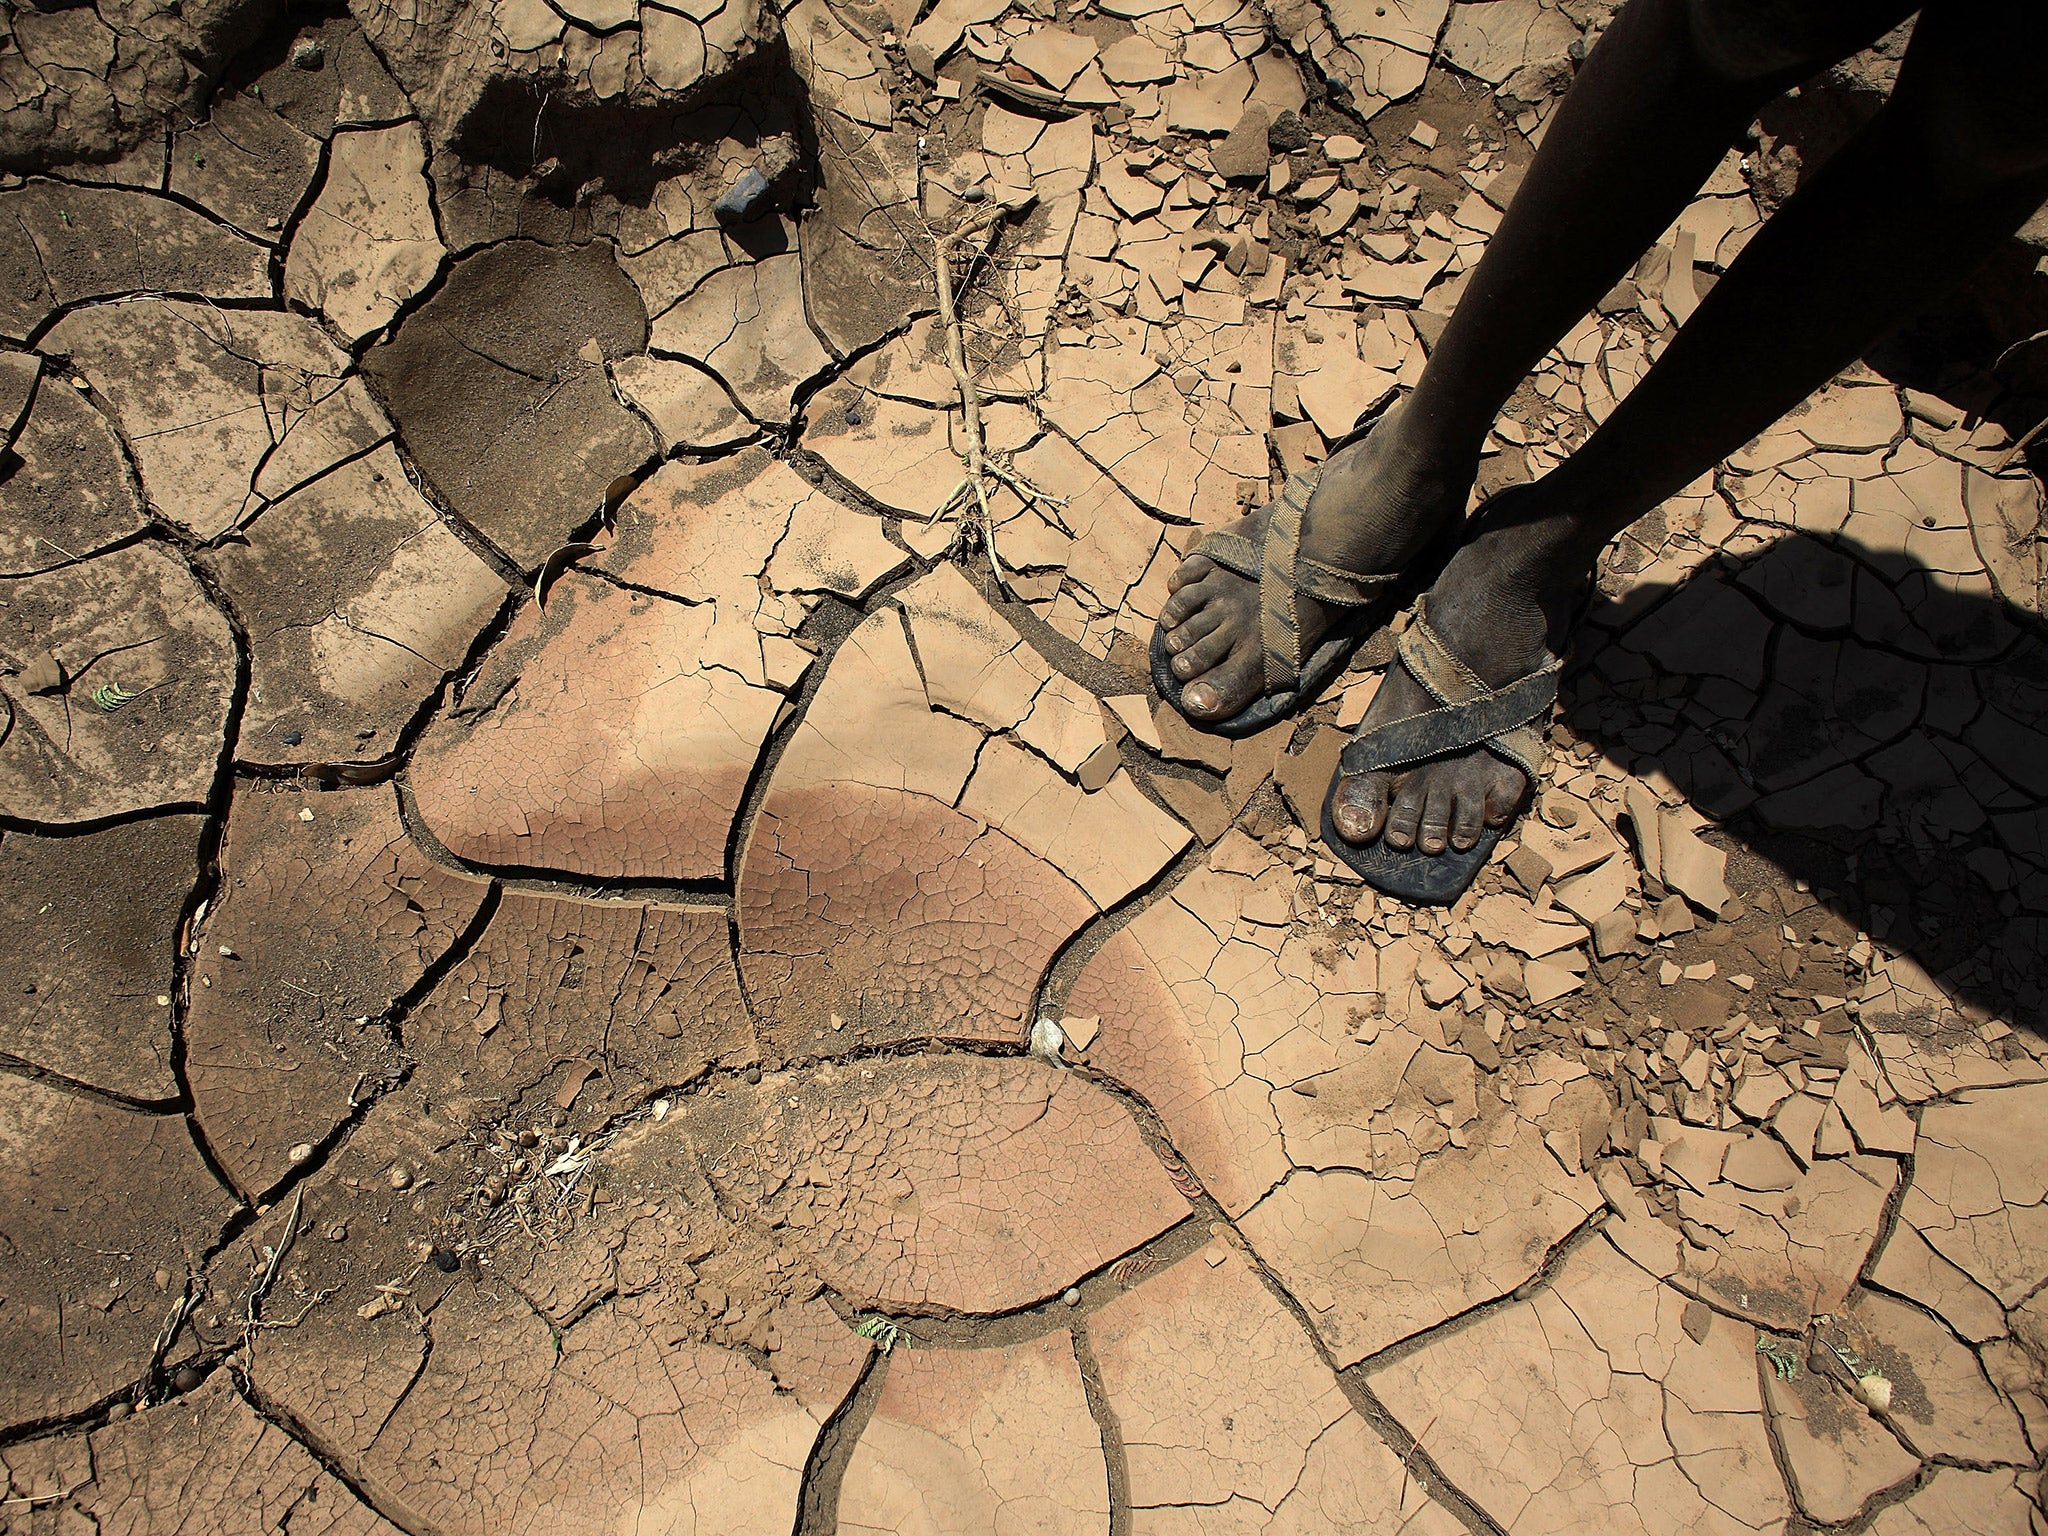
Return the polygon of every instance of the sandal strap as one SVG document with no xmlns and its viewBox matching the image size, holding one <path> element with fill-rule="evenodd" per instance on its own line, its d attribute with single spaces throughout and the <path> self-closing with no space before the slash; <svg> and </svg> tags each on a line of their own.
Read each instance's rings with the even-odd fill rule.
<svg viewBox="0 0 2048 1536">
<path fill-rule="evenodd" d="M 1280 494 L 1270 506 L 1261 549 L 1261 568 L 1259 576 L 1260 616 L 1266 686 L 1273 693 L 1298 687 L 1304 649 L 1301 630 L 1296 574 L 1303 516 L 1314 481 L 1306 474 L 1289 476 Z"/>
<path fill-rule="evenodd" d="M 1360 574 L 1300 554 L 1302 524 L 1320 476 L 1317 468 L 1291 474 L 1271 505 L 1261 541 L 1256 545 L 1242 534 L 1218 529 L 1203 535 L 1193 548 L 1228 571 L 1259 584 L 1266 684 L 1269 691 L 1293 690 L 1298 684 L 1305 655 L 1298 600 L 1304 594 L 1330 607 L 1357 608 L 1374 604 L 1399 578 L 1399 572 Z"/>
<path fill-rule="evenodd" d="M 1547 757 L 1539 721 L 1546 717 L 1557 696 L 1562 659 L 1550 654 L 1539 668 L 1498 690 L 1490 687 L 1448 647 L 1427 620 L 1426 601 L 1419 601 L 1412 624 L 1397 643 L 1397 656 L 1416 681 L 1438 701 L 1440 707 L 1361 731 L 1342 749 L 1339 771 L 1348 776 L 1400 767 L 1481 745 L 1536 779 Z"/>
<path fill-rule="evenodd" d="M 1297 510 L 1294 565 L 1297 589 L 1330 606 L 1363 607 L 1377 601 L 1399 578 L 1399 573 L 1357 573 L 1298 554 L 1299 518 L 1306 513 L 1309 501 L 1319 481 L 1319 466 L 1290 475 L 1274 505 L 1286 500 Z M 1222 567 L 1247 580 L 1261 581 L 1265 564 L 1262 546 L 1231 530 L 1214 530 L 1202 535 L 1191 552 L 1203 554 Z M 1270 518 L 1265 540 L 1273 538 Z"/>
</svg>

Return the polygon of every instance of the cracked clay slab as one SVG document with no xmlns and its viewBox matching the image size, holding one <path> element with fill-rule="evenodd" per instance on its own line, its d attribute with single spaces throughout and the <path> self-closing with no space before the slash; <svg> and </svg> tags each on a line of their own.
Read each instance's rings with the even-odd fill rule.
<svg viewBox="0 0 2048 1536">
<path fill-rule="evenodd" d="M 654 447 L 648 427 L 615 397 L 604 362 L 644 351 L 648 324 L 640 297 L 604 242 L 564 250 L 512 239 L 462 258 L 431 297 L 403 320 L 394 338 L 370 350 L 363 368 L 380 386 L 411 455 L 447 504 L 523 569 L 533 571 L 575 528 L 595 515 L 611 482 L 645 464 Z"/>
<path fill-rule="evenodd" d="M 204 293 L 216 299 L 269 299 L 268 249 L 226 229 L 170 199 L 137 190 L 86 187 L 39 180 L 0 195 L 0 295 L 0 333 L 23 338 L 60 306 L 121 293 L 156 292 Z"/>
<path fill-rule="evenodd" d="M 229 625 L 181 560 L 157 544 L 141 543 L 36 576 L 0 582 L 0 805 L 9 815 L 33 822 L 76 824 L 160 806 L 199 804 L 214 781 L 236 678 L 234 647 Z"/>
<path fill-rule="evenodd" d="M 579 1122 L 595 1123 L 634 1107 L 658 1089 L 682 1086 L 717 1064 L 741 1067 L 753 1058 L 751 1028 L 738 990 L 725 915 L 720 909 L 587 900 L 507 891 L 480 936 L 405 1022 L 405 1042 L 425 1083 L 457 1122 L 487 1125 L 571 1098 Z"/>
<path fill-rule="evenodd" d="M 1901 1484 L 1919 1472 L 1922 1463 L 1832 1376 L 1819 1371 L 1803 1370 L 1788 1383 L 1773 1370 L 1763 1378 L 1775 1437 L 1783 1453 L 1790 1488 L 1801 1510 L 1815 1521 L 1832 1524 L 1855 1518 L 1877 1494 Z"/>
<path fill-rule="evenodd" d="M 1134 1532 L 1150 1536 L 1200 1536 L 1224 1532 L 1258 1536 L 1302 1536 L 1338 1530 L 1385 1536 L 1452 1536 L 1464 1528 L 1422 1488 L 1359 1415 L 1297 1321 L 1268 1289 L 1242 1250 L 1219 1240 L 1111 1301 L 1091 1318 L 1087 1332 L 1099 1366 L 1103 1394 L 1122 1438 Z"/>
<path fill-rule="evenodd" d="M 1041 1302 L 1168 1229 L 1190 1210 L 1120 1102 L 1093 1084 L 1035 1060 L 924 1056 L 818 1068 L 765 1078 L 759 1086 L 690 1107 L 681 1125 L 723 1198 L 793 1233 L 822 1278 L 850 1301 L 887 1310 L 1007 1311 Z"/>
<path fill-rule="evenodd" d="M 33 403 L 10 444 L 7 431 L 15 401 L 0 394 L 0 454 L 11 448 L 12 457 L 0 460 L 8 469 L 0 479 L 0 571 L 28 573 L 89 556 L 142 527 L 146 514 L 117 436 L 86 395 L 52 369 L 46 369 L 34 389 Z M 0 365 L 28 362 L 23 388 L 35 377 L 33 355 L 0 353 Z"/>
<path fill-rule="evenodd" d="M 571 572 L 553 583 L 546 610 L 528 602 L 455 707 L 424 733 L 412 773 L 421 819 L 450 851 L 477 864 L 508 869 L 549 869 L 602 878 L 715 878 L 723 873 L 730 825 L 782 697 L 760 677 L 760 645 L 750 626 L 737 638 L 751 653 L 756 679 L 706 660 L 718 614 L 713 606 L 688 606 Z"/>
<path fill-rule="evenodd" d="M 144 1376 L 164 1317 L 238 1205 L 208 1171 L 182 1117 L 137 1113 L 44 1080 L 0 1072 L 0 1203 L 8 1213 L 5 1243 L 0 1243 L 0 1348 L 9 1365 L 0 1374 L 0 1430 L 80 1412 Z"/>
<path fill-rule="evenodd" d="M 337 132 L 330 141 L 328 167 L 321 191 L 297 228 L 285 266 L 285 296 L 321 313 L 352 343 L 379 330 L 434 277 L 444 253 L 436 228 L 429 184 L 425 175 L 426 149 L 418 124 L 406 123 L 388 127 Z"/>
<path fill-rule="evenodd" d="M 941 571 L 905 589 L 845 639 L 777 767 L 743 856 L 738 896 L 742 972 L 768 1037 L 788 1053 L 843 1052 L 861 1043 L 926 1035 L 985 1040 L 1020 1039 L 1043 969 L 1072 934 L 1158 873 L 1190 838 L 1119 774 L 1093 795 L 1027 748 L 985 739 L 982 728 L 1016 725 L 1051 674 L 957 572 Z"/>
<path fill-rule="evenodd" d="M 179 917 L 199 877 L 198 856 L 204 821 L 197 815 L 172 815 L 131 822 L 76 837 L 52 838 L 16 830 L 0 833 L 0 972 L 11 981 L 0 1004 L 0 1050 L 37 1068 L 137 1101 L 174 1099 L 179 1091 L 172 1069 L 171 994 L 176 990 L 175 955 Z"/>
<path fill-rule="evenodd" d="M 309 1186 L 302 1217 L 319 1241 L 302 1240 L 266 1314 L 294 1318 L 310 1296 L 327 1296 L 295 1326 L 267 1334 L 251 1365 L 257 1391 L 288 1409 L 357 1488 L 415 1528 L 490 1536 L 613 1536 L 622 1529 L 718 1536 L 783 1536 L 793 1527 L 803 1474 L 822 1425 L 852 1389 L 868 1347 L 818 1303 L 788 1303 L 763 1315 L 750 1356 L 730 1346 L 758 1325 L 749 1319 L 736 1336 L 716 1322 L 728 1293 L 788 1265 L 785 1256 L 725 1220 L 701 1175 L 661 1151 L 680 1147 L 675 1120 L 642 1122 L 596 1154 L 580 1188 L 602 1193 L 581 1221 L 547 1241 L 527 1237 L 520 1221 L 475 1199 L 478 1144 L 411 1084 L 380 1103 Z M 488 1248 L 488 1265 L 469 1257 L 448 1271 L 420 1257 L 436 1244 Z M 554 1184 L 545 1178 L 524 1187 L 545 1197 Z M 523 1209 L 546 1221 L 546 1199 Z"/>
<path fill-rule="evenodd" d="M 299 490 L 257 519 L 246 540 L 222 548 L 215 567 L 245 626 L 251 649 L 250 694 L 239 733 L 237 756 L 250 763 L 331 762 L 384 757 L 449 673 L 459 668 L 506 593 L 503 581 L 461 541 L 412 485 L 394 448 L 387 444 Z"/>
<path fill-rule="evenodd" d="M 421 815 L 440 840 L 460 857 L 489 866 L 559 870 L 602 878 L 716 878 L 724 874 L 728 838 L 762 745 L 811 653 L 792 634 L 824 592 L 856 599 L 908 559 L 883 536 L 880 520 L 839 505 L 758 448 L 710 465 L 669 464 L 635 490 L 619 509 L 616 537 L 591 563 L 637 591 L 571 571 L 552 582 L 545 606 L 527 604 L 453 709 L 425 732 L 412 775 Z"/>
<path fill-rule="evenodd" d="M 1718 1536 L 1780 1530 L 1792 1510 L 1766 1434 L 1754 1329 L 1720 1317 L 1698 1342 L 1680 1325 L 1686 1298 L 1633 1265 L 1603 1240 L 1574 1250 L 1536 1293 L 1439 1333 L 1397 1361 L 1367 1372 L 1368 1385 L 1456 1487 L 1513 1536 Z"/>
<path fill-rule="evenodd" d="M 653 351 L 691 359 L 716 373 L 751 417 L 764 422 L 789 421 L 794 409 L 794 392 L 832 361 L 808 323 L 804 304 L 802 263 L 795 254 L 773 256 L 756 263 L 724 268 L 704 279 L 694 291 L 655 321 L 649 343 Z"/>
<path fill-rule="evenodd" d="M 1252 878 L 1201 869 L 1108 940 L 1084 968 L 1068 998 L 1068 1012 L 1102 1019 L 1089 1059 L 1146 1098 L 1165 1122 L 1176 1147 L 1226 1211 L 1239 1216 L 1285 1177 L 1292 1167 L 1274 1105 L 1273 1066 L 1249 1060 L 1290 1035 L 1335 1066 L 1338 1042 L 1349 1047 L 1347 993 L 1370 990 L 1370 977 L 1347 976 L 1315 964 L 1299 943 L 1285 959 L 1232 933 L 1240 908 L 1255 886 Z"/>
<path fill-rule="evenodd" d="M 2048 1107 L 2048 1085 L 2029 1085 L 2006 1089 L 1974 1091 L 1953 1102 L 1931 1106 L 1922 1114 L 1912 1181 L 1900 1205 L 1900 1213 L 1934 1248 L 2009 1307 L 2019 1304 L 2048 1278 L 2048 1164 L 2038 1131 Z"/>
<path fill-rule="evenodd" d="M 845 1472 L 839 1499 L 839 1536 L 982 1536 L 992 1532 L 1027 1531 L 1048 1536 L 1109 1536 L 1109 1477 L 1069 1331 L 1055 1330 L 1038 1339 L 998 1349 L 898 1349 L 889 1356 L 884 1386 Z"/>
<path fill-rule="evenodd" d="M 29 1481 L 14 1473 L 6 1490 L 84 1520 L 89 1529 L 143 1536 L 175 1536 L 193 1530 L 195 1516 L 221 1536 L 400 1536 L 400 1532 L 318 1462 L 310 1451 L 259 1412 L 236 1389 L 229 1368 L 217 1368 L 197 1390 L 92 1431 L 89 1437 L 58 1442 L 44 1476 Z"/>
<path fill-rule="evenodd" d="M 429 862 L 405 836 L 393 788 L 308 795 L 282 785 L 248 784 L 235 797 L 222 850 L 223 887 L 198 927 L 186 1022 L 187 1070 L 195 1113 L 222 1168 L 246 1193 L 259 1194 L 279 1181 L 362 1102 L 399 1075 L 399 1059 L 384 1016 L 464 932 L 486 896 L 487 883 Z"/>
<path fill-rule="evenodd" d="M 1505 1110 L 1471 1126 L 1468 1148 L 1448 1147 L 1423 1160 L 1412 1182 L 1376 1179 L 1349 1169 L 1299 1170 L 1243 1218 L 1245 1235 L 1305 1303 L 1314 1325 L 1340 1363 L 1347 1366 L 1484 1302 L 1509 1293 L 1538 1273 L 1552 1249 L 1600 1207 L 1591 1179 L 1565 1172 L 1545 1147 L 1541 1128 Z"/>
<path fill-rule="evenodd" d="M 147 499 L 156 512 L 204 539 L 216 538 L 342 460 L 365 452 L 390 435 L 390 427 L 343 354 L 313 321 L 302 316 L 150 298 L 75 311 L 53 328 L 44 347 L 70 356 L 74 367 L 106 402 L 132 450 Z"/>
</svg>

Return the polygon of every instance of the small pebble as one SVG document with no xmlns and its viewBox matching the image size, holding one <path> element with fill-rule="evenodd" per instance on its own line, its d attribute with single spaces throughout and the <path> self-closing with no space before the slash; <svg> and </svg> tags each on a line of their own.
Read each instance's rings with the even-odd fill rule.
<svg viewBox="0 0 2048 1536">
<path fill-rule="evenodd" d="M 443 1273 L 456 1273 L 460 1268 L 460 1258 L 451 1248 L 442 1247 L 433 1250 L 432 1259 L 436 1269 Z"/>
<path fill-rule="evenodd" d="M 126 1402 L 116 1402 L 108 1409 L 108 1417 L 110 1421 L 116 1421 L 127 1418 L 132 1412 L 132 1406 Z"/>
<path fill-rule="evenodd" d="M 195 1367 L 188 1365 L 179 1368 L 173 1375 L 172 1385 L 175 1390 L 181 1393 L 189 1392 L 201 1385 L 204 1379 L 203 1373 Z"/>
<path fill-rule="evenodd" d="M 295 730 L 284 733 L 282 738 L 283 744 L 287 746 L 296 747 L 302 743 L 303 737 L 301 732 Z"/>
<path fill-rule="evenodd" d="M 772 206 L 772 189 L 770 181 L 758 168 L 750 168 L 743 173 L 734 184 L 714 205 L 714 213 L 721 223 L 731 224 L 749 222 L 767 212 Z"/>
<path fill-rule="evenodd" d="M 757 1067 L 748 1067 L 744 1075 L 745 1081 L 750 1085 L 757 1085 L 761 1080 L 761 1070 Z"/>
<path fill-rule="evenodd" d="M 1081 1293 L 1079 1289 L 1070 1287 L 1063 1294 L 1061 1298 L 1064 1304 L 1070 1307 L 1078 1305 L 1081 1299 Z"/>
<path fill-rule="evenodd" d="M 977 184 L 966 187 L 959 194 L 962 201 L 971 204 L 977 204 L 985 200 L 987 193 L 985 188 Z"/>
<path fill-rule="evenodd" d="M 402 1167 L 393 1167 L 388 1176 L 389 1185 L 395 1190 L 403 1190 L 409 1187 L 412 1181 L 410 1173 Z"/>
</svg>

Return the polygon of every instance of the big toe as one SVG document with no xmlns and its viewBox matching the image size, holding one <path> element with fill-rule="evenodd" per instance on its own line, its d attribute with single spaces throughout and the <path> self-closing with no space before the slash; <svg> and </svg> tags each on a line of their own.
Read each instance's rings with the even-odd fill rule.
<svg viewBox="0 0 2048 1536">
<path fill-rule="evenodd" d="M 1356 844 L 1369 843 L 1381 830 L 1388 798 L 1389 782 L 1385 775 L 1374 773 L 1340 777 L 1332 809 L 1332 820 L 1338 833 L 1346 841 Z"/>
</svg>

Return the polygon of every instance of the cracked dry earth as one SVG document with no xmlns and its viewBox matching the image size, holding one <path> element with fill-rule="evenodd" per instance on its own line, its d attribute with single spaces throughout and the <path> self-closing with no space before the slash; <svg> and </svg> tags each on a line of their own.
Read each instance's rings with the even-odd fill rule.
<svg viewBox="0 0 2048 1536">
<path fill-rule="evenodd" d="M 0 1532 L 957 1533 L 1745 1533 L 2043 1536 L 2048 1414 L 2047 694 L 2040 483 L 2020 439 L 2048 409 L 2048 277 L 2028 244 L 1619 540 L 1600 571 L 1535 805 L 1467 898 L 1439 913 L 1373 899 L 1312 838 L 1323 788 L 1392 648 L 1388 630 L 1306 718 L 1229 745 L 1150 705 L 1143 646 L 1177 560 L 1417 373 L 1605 7 L 1596 0 L 1253 5 L 1235 0 L 803 0 L 778 14 L 737 0 L 424 0 L 282 15 L 250 0 L 0 10 Z M 1664 238 L 1520 390 L 1489 440 L 1481 493 L 1541 473 L 1606 417 L 1766 215 L 1876 98 L 1897 39 L 1774 108 Z M 939 312 L 932 240 L 1000 210 L 947 275 L 992 465 L 987 516 L 961 490 L 970 438 Z M 756 169 L 767 212 L 722 224 L 712 205 Z"/>
</svg>

